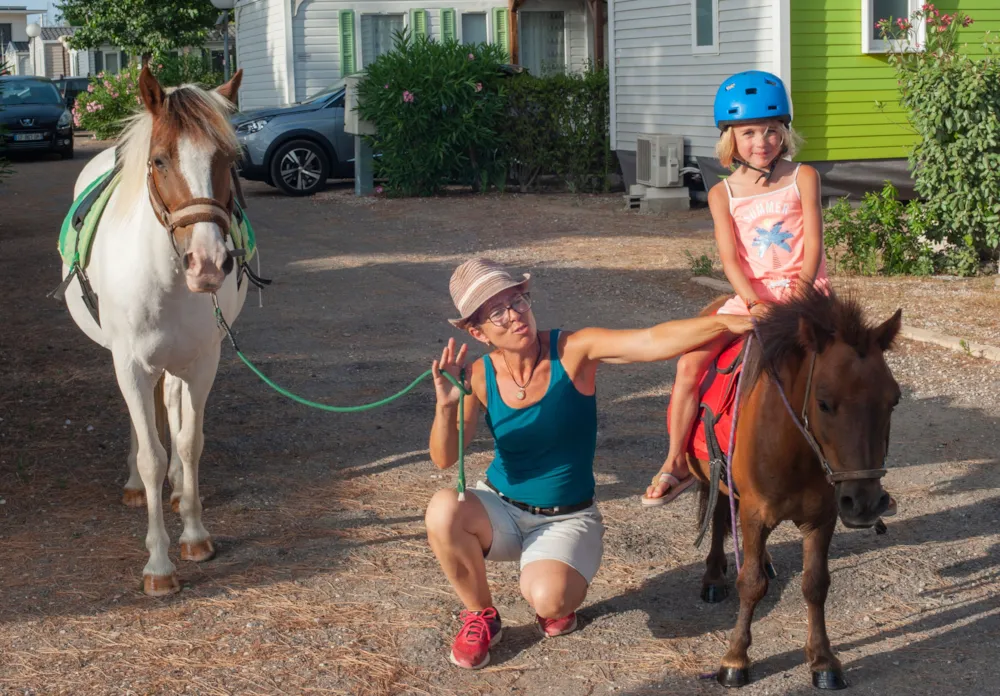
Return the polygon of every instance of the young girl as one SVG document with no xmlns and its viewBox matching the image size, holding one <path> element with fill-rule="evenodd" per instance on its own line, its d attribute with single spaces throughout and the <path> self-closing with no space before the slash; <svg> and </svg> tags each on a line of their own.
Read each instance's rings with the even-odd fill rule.
<svg viewBox="0 0 1000 696">
<path fill-rule="evenodd" d="M 711 189 L 708 199 L 723 269 L 736 293 L 717 313 L 760 316 L 768 303 L 783 302 L 800 285 L 810 284 L 824 292 L 829 286 L 826 270 L 822 228 L 821 183 L 816 169 L 790 161 L 796 152 L 797 136 L 791 128 L 791 112 L 784 85 L 777 75 L 753 70 L 730 76 L 718 89 L 714 105 L 715 123 L 722 133 L 715 149 L 721 164 L 734 172 Z M 710 363 L 736 336 L 726 335 L 680 358 L 671 398 L 670 441 L 668 456 L 641 501 L 647 505 L 663 505 L 695 482 L 686 465 L 686 447 L 699 405 L 697 400 L 699 381 Z M 894 514 L 894 502 L 886 515 Z"/>
</svg>

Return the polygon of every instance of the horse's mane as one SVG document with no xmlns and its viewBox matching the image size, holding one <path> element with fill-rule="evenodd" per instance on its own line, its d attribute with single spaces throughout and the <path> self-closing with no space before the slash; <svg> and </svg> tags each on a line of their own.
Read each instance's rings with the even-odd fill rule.
<svg viewBox="0 0 1000 696">
<path fill-rule="evenodd" d="M 801 320 L 805 319 L 815 336 L 843 341 L 855 350 L 862 358 L 875 347 L 874 327 L 868 324 L 859 302 L 853 297 L 840 298 L 831 290 L 829 296 L 810 287 L 798 292 L 790 301 L 771 305 L 766 316 L 759 321 L 751 349 L 745 359 L 743 379 L 744 383 L 742 401 L 748 398 L 753 388 L 766 371 L 775 380 L 777 371 L 789 360 L 804 358 L 806 350 L 801 329 Z"/>
<path fill-rule="evenodd" d="M 175 88 L 167 88 L 160 117 L 163 126 L 178 134 L 182 133 L 232 156 L 239 152 L 239 144 L 229 119 L 234 107 L 228 99 L 214 91 L 207 91 L 195 85 L 186 84 Z M 120 219 L 127 214 L 136 200 L 144 193 L 154 118 L 144 109 L 125 120 L 125 127 L 117 142 L 117 168 L 122 174 L 116 204 L 110 214 Z"/>
</svg>

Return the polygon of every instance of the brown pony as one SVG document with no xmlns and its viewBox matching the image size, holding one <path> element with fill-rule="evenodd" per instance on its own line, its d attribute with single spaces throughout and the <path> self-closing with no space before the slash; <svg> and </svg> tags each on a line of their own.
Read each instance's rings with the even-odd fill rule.
<svg viewBox="0 0 1000 696">
<path fill-rule="evenodd" d="M 739 618 L 716 678 L 725 687 L 745 686 L 750 680 L 748 651 L 754 610 L 768 589 L 768 575 L 774 576 L 765 546 L 769 535 L 782 521 L 793 521 L 803 534 L 803 592 L 808 608 L 808 637 L 805 648 L 816 688 L 839 689 L 847 687 L 840 664 L 832 651 L 826 629 L 824 607 L 830 583 L 828 553 L 838 516 L 848 528 L 874 527 L 888 507 L 890 498 L 881 487 L 892 411 L 900 399 L 900 390 L 883 357 L 901 328 L 901 309 L 880 326 L 869 326 L 858 303 L 807 289 L 785 304 L 775 305 L 758 325 L 745 361 L 733 462 L 733 477 L 744 548 L 744 562 L 737 580 L 740 602 Z M 713 517 L 712 548 L 706 559 L 702 599 L 719 602 L 726 594 L 724 538 L 731 520 L 728 487 L 721 481 L 715 511 L 705 511 Z M 702 508 L 708 497 L 710 464 L 688 456 L 690 468 L 702 483 Z M 707 307 L 703 314 L 715 313 L 726 297 Z"/>
</svg>

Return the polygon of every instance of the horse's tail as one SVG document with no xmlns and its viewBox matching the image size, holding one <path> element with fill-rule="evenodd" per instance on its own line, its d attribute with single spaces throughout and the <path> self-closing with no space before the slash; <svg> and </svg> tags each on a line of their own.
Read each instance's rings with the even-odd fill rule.
<svg viewBox="0 0 1000 696">
<path fill-rule="evenodd" d="M 165 377 L 165 373 L 160 376 L 155 386 L 153 396 L 154 402 L 155 422 L 158 435 L 160 442 L 165 448 L 168 446 L 167 435 L 167 413 L 164 389 Z"/>
</svg>

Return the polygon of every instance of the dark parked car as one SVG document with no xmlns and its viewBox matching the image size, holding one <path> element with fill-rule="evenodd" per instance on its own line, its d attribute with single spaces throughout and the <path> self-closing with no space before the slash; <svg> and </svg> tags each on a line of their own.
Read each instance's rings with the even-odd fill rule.
<svg viewBox="0 0 1000 696">
<path fill-rule="evenodd" d="M 72 114 L 66 107 L 63 97 L 53 82 L 47 78 L 28 76 L 0 76 L 0 123 L 4 131 L 0 136 L 0 154 L 19 152 L 54 152 L 66 159 L 73 158 L 73 125 Z"/>
<path fill-rule="evenodd" d="M 353 178 L 353 136 L 344 133 L 344 82 L 340 81 L 305 101 L 284 107 L 235 113 L 231 118 L 242 148 L 240 171 L 243 178 L 269 183 L 288 195 L 302 196 L 312 194 L 322 189 L 329 178 Z"/>
<path fill-rule="evenodd" d="M 61 78 L 53 81 L 61 93 L 68 108 L 73 109 L 77 95 L 87 91 L 90 82 L 89 78 L 83 77 L 72 77 L 68 78 Z"/>
</svg>

